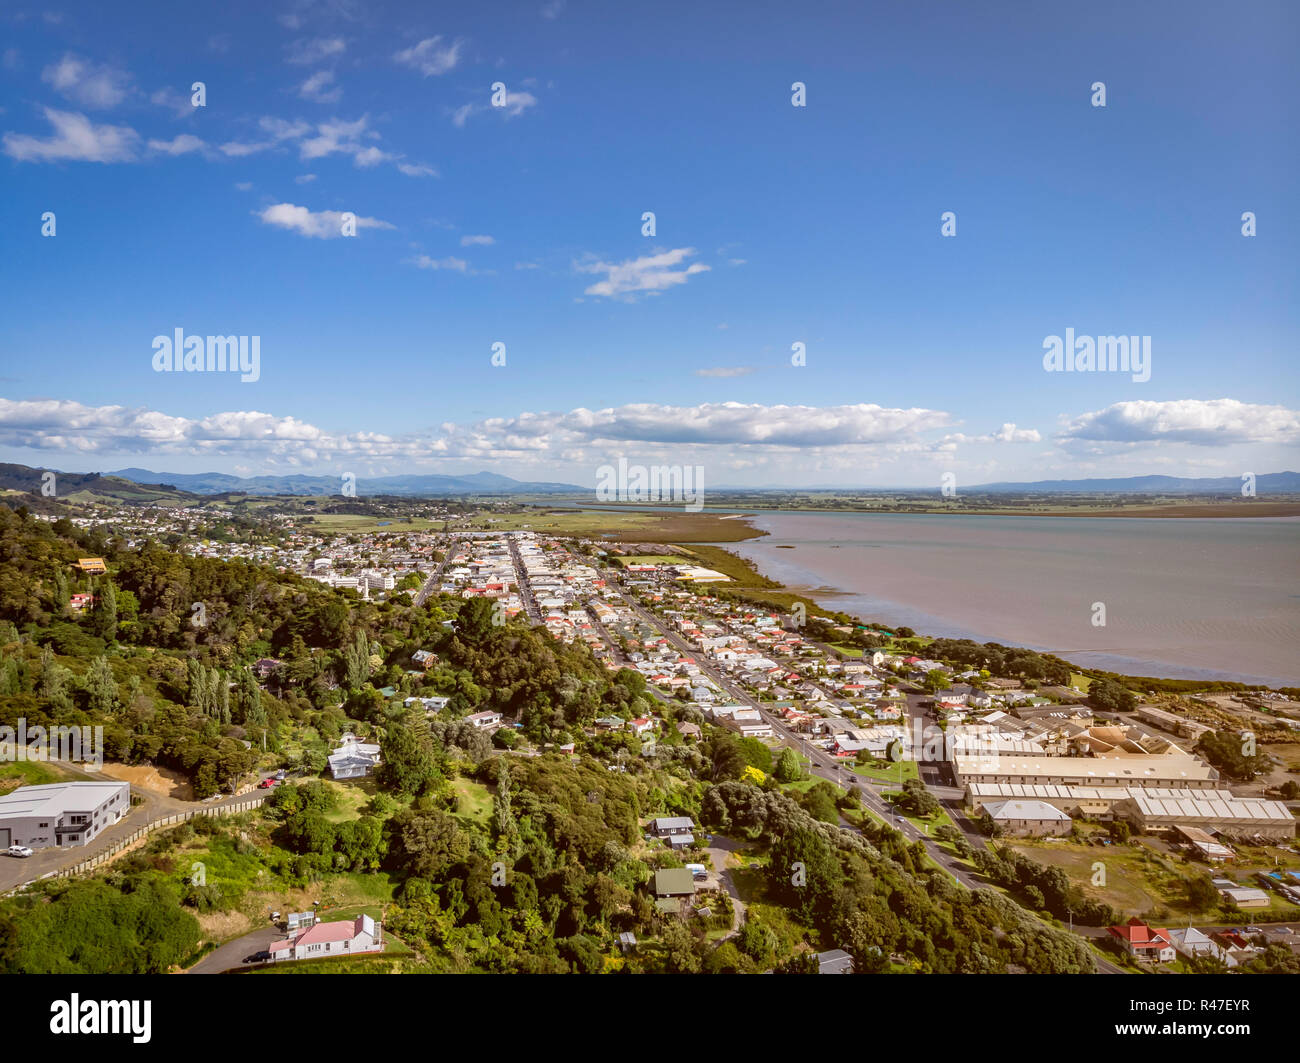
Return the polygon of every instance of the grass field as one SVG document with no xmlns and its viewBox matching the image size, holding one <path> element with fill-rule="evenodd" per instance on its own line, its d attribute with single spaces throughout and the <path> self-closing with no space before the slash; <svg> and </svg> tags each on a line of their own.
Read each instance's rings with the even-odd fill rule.
<svg viewBox="0 0 1300 1063">
<path fill-rule="evenodd" d="M 455 814 L 482 825 L 487 825 L 491 819 L 493 808 L 493 796 L 485 785 L 468 779 L 458 778 L 452 781 L 451 785 L 457 796 L 457 801 Z"/>
<path fill-rule="evenodd" d="M 59 781 L 65 775 L 57 767 L 41 762 L 23 761 L 0 762 L 0 794 L 5 794 L 21 786 L 42 785 Z"/>
<path fill-rule="evenodd" d="M 408 520 L 390 517 L 352 514 L 310 514 L 310 521 L 300 516 L 297 521 L 304 527 L 327 533 L 332 532 L 391 533 L 398 534 L 441 529 L 443 522 L 417 518 Z"/>
<path fill-rule="evenodd" d="M 336 824 L 358 819 L 363 814 L 363 810 L 377 790 L 372 778 L 353 780 L 346 785 L 332 780 L 322 780 L 329 790 L 334 801 L 333 807 L 324 815 L 328 821 Z"/>
<path fill-rule="evenodd" d="M 1041 864 L 1062 868 L 1073 883 L 1088 897 L 1111 904 L 1127 918 L 1140 915 L 1158 906 L 1183 905 L 1185 895 L 1180 876 L 1162 866 L 1163 861 L 1174 867 L 1170 858 L 1152 859 L 1147 850 L 1135 850 L 1122 844 L 1102 848 L 1069 842 L 1017 843 L 1011 847 Z M 1213 913 L 1186 913 L 1192 915 Z"/>
<path fill-rule="evenodd" d="M 539 507 L 521 514 L 492 514 L 493 524 L 487 525 L 477 516 L 451 523 L 453 528 L 488 527 L 501 531 L 528 529 L 541 534 L 621 541 L 673 544 L 684 543 L 734 542 L 757 537 L 761 534 L 742 521 L 702 513 L 601 510 L 557 510 Z"/>
<path fill-rule="evenodd" d="M 852 770 L 858 775 L 881 783 L 900 783 L 900 770 L 898 764 L 886 765 L 876 766 L 855 766 Z M 913 761 L 901 761 L 902 769 L 901 781 L 905 782 L 911 779 L 919 778 L 917 762 Z"/>
</svg>

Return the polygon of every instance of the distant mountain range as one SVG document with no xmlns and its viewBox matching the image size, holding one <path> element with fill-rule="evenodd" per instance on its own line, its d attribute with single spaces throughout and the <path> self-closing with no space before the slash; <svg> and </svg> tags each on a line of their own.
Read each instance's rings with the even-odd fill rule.
<svg viewBox="0 0 1300 1063">
<path fill-rule="evenodd" d="M 1240 494 L 1243 484 L 1242 477 L 1186 478 L 1161 475 L 1135 477 L 1073 480 L 1049 480 L 1029 482 L 1001 482 L 977 485 L 963 489 L 964 493 L 1053 493 L 1180 494 Z M 1255 476 L 1256 494 L 1300 493 L 1300 473 L 1287 471 Z"/>
<path fill-rule="evenodd" d="M 340 477 L 312 475 L 242 477 L 220 473 L 159 473 L 137 467 L 106 473 L 72 473 L 55 471 L 55 501 L 86 501 L 99 497 L 131 502 L 164 502 L 217 494 L 336 496 L 343 492 Z M 553 495 L 592 499 L 593 488 L 568 483 L 519 481 L 497 474 L 483 472 L 467 475 L 418 474 L 383 477 L 357 477 L 356 496 L 456 497 L 494 495 Z M 961 495 L 986 494 L 1241 495 L 1241 477 L 1191 478 L 1154 475 L 1138 477 L 991 483 L 959 487 Z M 875 493 L 900 495 L 936 493 L 937 488 L 859 488 L 829 486 L 750 487 L 736 486 L 714 487 L 710 493 L 733 495 L 802 490 Z M 18 491 L 41 495 L 46 469 L 0 463 L 0 491 Z M 1256 495 L 1300 494 L 1300 473 L 1287 471 L 1256 476 Z"/>
<path fill-rule="evenodd" d="M 534 494 L 567 494 L 588 491 L 578 485 L 548 482 L 524 482 L 493 473 L 480 472 L 468 475 L 444 475 L 432 474 L 379 477 L 358 476 L 355 485 L 357 496 L 391 495 L 412 496 L 440 496 Z M 240 477 L 216 472 L 191 474 L 154 472 L 137 468 L 128 468 L 105 474 L 140 484 L 162 484 L 200 495 L 235 493 L 262 495 L 340 495 L 343 485 L 340 476 L 305 475 Z"/>
</svg>

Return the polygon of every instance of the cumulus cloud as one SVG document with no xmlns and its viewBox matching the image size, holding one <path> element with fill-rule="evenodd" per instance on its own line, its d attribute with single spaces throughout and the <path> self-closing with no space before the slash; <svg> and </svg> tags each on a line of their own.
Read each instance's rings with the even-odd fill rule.
<svg viewBox="0 0 1300 1063">
<path fill-rule="evenodd" d="M 171 155 L 181 155 L 196 151 L 205 152 L 207 147 L 206 143 L 200 138 L 187 134 L 181 134 L 168 141 L 152 139 L 147 142 L 150 150 L 162 152 Z"/>
<path fill-rule="evenodd" d="M 286 203 L 281 203 L 270 206 L 254 214 L 266 224 L 296 232 L 305 237 L 328 239 L 342 236 L 344 213 L 336 211 L 311 212 L 307 207 Z M 368 228 L 379 229 L 395 229 L 392 224 L 375 218 L 355 216 L 355 224 L 358 231 Z"/>
<path fill-rule="evenodd" d="M 1300 441 L 1300 412 L 1276 405 L 1251 404 L 1225 398 L 1212 400 L 1129 401 L 1116 403 L 1104 409 L 1083 414 L 1068 422 L 1061 434 L 1062 440 L 1121 444 L 1154 443 L 1179 443 L 1208 446 L 1248 443 L 1294 444 Z"/>
<path fill-rule="evenodd" d="M 46 67 L 41 74 L 42 80 L 69 99 L 91 109 L 109 109 L 123 101 L 131 90 L 131 77 L 126 71 L 102 64 L 96 64 L 68 52 L 57 62 Z"/>
<path fill-rule="evenodd" d="M 394 60 L 400 64 L 416 69 L 425 77 L 442 75 L 452 70 L 458 65 L 463 41 L 457 40 L 445 45 L 441 35 L 421 40 L 418 44 L 394 54 Z"/>
<path fill-rule="evenodd" d="M 342 97 L 342 89 L 335 84 L 335 76 L 333 72 L 328 70 L 322 70 L 310 76 L 301 83 L 298 88 L 298 95 L 302 98 L 313 102 L 324 103 L 331 103 L 336 102 Z"/>
<path fill-rule="evenodd" d="M 693 263 L 681 269 L 674 268 L 696 254 L 695 248 L 679 248 L 617 263 L 600 261 L 577 263 L 574 268 L 580 273 L 605 274 L 605 279 L 597 282 L 585 289 L 585 294 L 599 296 L 632 298 L 638 293 L 658 293 L 669 288 L 686 283 L 689 276 L 708 271 L 710 267 L 701 263 Z"/>
<path fill-rule="evenodd" d="M 1041 441 L 1042 435 L 1035 429 L 1020 429 L 1013 423 L 1003 423 L 1000 429 L 989 434 L 973 436 L 960 433 L 946 435 L 940 442 L 946 450 L 956 450 L 954 444 L 963 443 L 1036 443 Z"/>
<path fill-rule="evenodd" d="M 6 133 L 3 138 L 4 152 L 19 161 L 83 161 L 104 163 L 131 162 L 135 160 L 140 137 L 130 127 L 93 123 L 84 114 L 60 111 L 47 107 L 42 111 L 53 129 L 53 135 L 44 139 L 24 134 Z"/>
<path fill-rule="evenodd" d="M 0 400 L 0 445 L 89 453 L 146 451 L 170 454 L 227 454 L 308 464 L 346 456 L 377 460 L 398 458 L 413 463 L 436 459 L 582 461 L 589 452 L 604 457 L 627 446 L 717 448 L 709 453 L 730 461 L 735 447 L 752 446 L 764 451 L 830 449 L 833 461 L 835 448 L 872 446 L 896 453 L 928 448 L 918 434 L 948 419 L 944 412 L 921 409 L 891 409 L 865 404 L 827 408 L 726 403 L 686 407 L 640 404 L 599 410 L 577 409 L 568 412 L 524 413 L 512 418 L 493 418 L 466 425 L 442 424 L 437 435 L 389 435 L 371 432 L 331 433 L 292 417 L 253 411 L 229 411 L 202 418 L 179 417 L 143 408 L 112 406 L 91 407 L 69 400 Z"/>
</svg>

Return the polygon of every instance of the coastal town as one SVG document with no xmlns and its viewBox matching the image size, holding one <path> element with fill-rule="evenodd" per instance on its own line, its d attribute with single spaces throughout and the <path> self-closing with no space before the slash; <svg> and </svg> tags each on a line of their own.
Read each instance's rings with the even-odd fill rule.
<svg viewBox="0 0 1300 1063">
<path fill-rule="evenodd" d="M 166 535 L 180 535 L 179 552 L 208 563 L 250 565 L 310 584 L 339 602 L 446 615 L 436 629 L 454 635 L 473 602 L 491 630 L 531 629 L 589 659 L 608 676 L 645 693 L 624 712 L 598 712 L 541 740 L 526 716 L 467 704 L 449 675 L 444 642 L 395 642 L 370 659 L 372 709 L 359 713 L 354 680 L 325 672 L 320 695 L 340 722 L 317 759 L 301 744 L 261 756 L 247 726 L 226 728 L 245 737 L 248 765 L 203 802 L 188 805 L 120 764 L 67 764 L 67 778 L 0 790 L 0 847 L 13 857 L 0 868 L 0 891 L 20 891 L 40 879 L 89 873 L 116 858 L 119 839 L 141 837 L 182 818 L 240 812 L 317 777 L 341 794 L 383 779 L 397 720 L 412 719 L 449 740 L 518 761 L 559 759 L 635 778 L 689 778 L 725 739 L 743 748 L 741 782 L 778 793 L 827 795 L 839 831 L 894 834 L 952 882 L 976 891 L 1000 879 L 999 859 L 1029 859 L 1089 872 L 1074 886 L 1077 906 L 1093 905 L 1116 921 L 1088 920 L 1083 909 L 1039 914 L 1076 935 L 1097 970 L 1239 968 L 1278 949 L 1300 957 L 1300 850 L 1294 846 L 1300 791 L 1281 761 L 1261 761 L 1251 778 L 1234 777 L 1210 762 L 1203 741 L 1233 720 L 1259 729 L 1261 741 L 1289 743 L 1300 726 L 1300 704 L 1265 690 L 1112 703 L 1083 673 L 1057 683 L 955 661 L 942 641 L 810 612 L 803 602 L 776 609 L 744 599 L 742 570 L 702 563 L 690 548 L 492 527 L 500 517 L 442 514 L 444 528 L 409 530 L 381 520 L 368 530 L 328 532 L 282 514 L 268 516 L 261 535 L 194 537 L 187 510 L 126 507 L 88 519 L 78 534 L 109 534 L 117 557 Z M 641 822 L 651 875 L 644 887 L 660 920 L 670 915 L 703 933 L 726 910 L 726 927 L 738 934 L 753 889 L 743 891 L 735 841 L 666 805 Z M 252 966 L 385 953 L 383 911 L 368 909 L 341 922 L 303 916 L 272 920 L 281 937 L 247 936 L 257 947 L 237 956 L 218 941 L 220 961 Z M 1141 916 L 1168 905 L 1131 904 L 1131 893 L 1106 887 L 1106 866 L 1123 854 L 1114 874 L 1125 878 L 1134 850 L 1169 874 L 1204 884 L 1201 925 L 1160 925 Z M 113 566 L 102 556 L 79 556 L 67 566 L 67 616 L 89 622 L 98 614 Z M 272 652 L 248 660 L 248 674 L 264 699 L 291 697 L 304 663 Z M 854 954 L 824 938 L 811 952 L 821 973 L 854 971 Z M 0 727 L 0 763 L 24 759 L 11 730 Z M 184 609 L 199 640 L 219 609 Z M 637 955 L 636 932 L 622 931 L 613 945 L 626 962 Z M 66 519 L 34 517 L 65 534 Z"/>
</svg>

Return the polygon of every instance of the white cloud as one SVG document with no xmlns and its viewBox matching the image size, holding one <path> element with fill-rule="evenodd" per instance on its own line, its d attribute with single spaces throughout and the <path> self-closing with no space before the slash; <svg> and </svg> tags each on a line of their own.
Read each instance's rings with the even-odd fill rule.
<svg viewBox="0 0 1300 1063">
<path fill-rule="evenodd" d="M 1300 412 L 1276 405 L 1247 404 L 1230 398 L 1211 400 L 1131 401 L 1116 403 L 1104 409 L 1083 414 L 1068 422 L 1061 434 L 1062 439 L 1068 441 L 1126 444 L 1147 443 L 1182 443 L 1203 446 L 1217 446 L 1247 443 L 1300 444 Z"/>
<path fill-rule="evenodd" d="M 709 266 L 696 262 L 683 269 L 674 268 L 697 253 L 694 248 L 679 248 L 617 263 L 608 263 L 601 261 L 574 264 L 578 273 L 605 274 L 605 279 L 585 288 L 585 294 L 618 298 L 633 298 L 638 293 L 658 293 L 669 288 L 686 283 L 688 277 L 710 270 Z"/>
<path fill-rule="evenodd" d="M 696 376 L 709 378 L 730 378 L 748 375 L 756 371 L 756 367 L 741 366 L 739 367 L 719 367 L 694 370 Z"/>
<path fill-rule="evenodd" d="M 346 48 L 346 41 L 340 37 L 327 38 L 301 39 L 291 42 L 287 47 L 287 62 L 298 65 L 312 65 L 328 58 L 342 54 Z"/>
<path fill-rule="evenodd" d="M 421 254 L 411 261 L 420 269 L 439 270 L 449 270 L 464 273 L 468 272 L 468 264 L 466 260 L 449 256 L 442 259 L 434 259 L 427 255 Z"/>
<path fill-rule="evenodd" d="M 422 40 L 410 48 L 394 53 L 394 61 L 420 71 L 424 77 L 442 75 L 454 69 L 460 61 L 460 51 L 463 46 L 463 41 L 457 40 L 449 44 L 443 45 L 443 37 L 440 35 Z"/>
<path fill-rule="evenodd" d="M 192 117 L 197 109 L 192 104 L 191 96 L 180 92 L 168 86 L 154 92 L 149 98 L 152 103 L 172 110 L 176 118 Z"/>
<path fill-rule="evenodd" d="M 542 17 L 548 20 L 556 20 L 565 8 L 565 0 L 549 0 L 541 7 L 541 13 Z"/>
<path fill-rule="evenodd" d="M 173 156 L 185 154 L 196 151 L 206 151 L 207 146 L 203 140 L 195 136 L 187 134 L 181 134 L 168 141 L 152 139 L 147 142 L 150 150 L 162 152 Z"/>
<path fill-rule="evenodd" d="M 475 102 L 466 103 L 452 112 L 452 123 L 459 128 L 464 127 L 470 117 L 475 114 L 490 111 L 498 112 L 506 118 L 516 117 L 537 104 L 538 99 L 529 92 L 512 92 L 507 89 L 502 106 L 489 105 L 489 103 Z"/>
<path fill-rule="evenodd" d="M 963 433 L 955 433 L 944 436 L 939 442 L 942 448 L 947 451 L 956 450 L 956 444 L 1021 443 L 1036 443 L 1041 441 L 1042 435 L 1035 429 L 1020 429 L 1013 423 L 1003 423 L 1000 429 L 988 434 L 976 436 L 970 436 Z"/>
<path fill-rule="evenodd" d="M 478 460 L 586 461 L 589 449 L 603 461 L 636 443 L 642 456 L 667 448 L 734 463 L 736 447 L 756 446 L 767 453 L 814 450 L 831 461 L 863 452 L 861 447 L 875 447 L 889 453 L 923 450 L 918 433 L 946 421 L 948 414 L 924 409 L 901 410 L 862 405 L 824 408 L 727 403 L 680 407 L 640 404 L 599 410 L 577 409 L 564 413 L 524 413 L 512 418 L 491 418 L 467 425 L 442 424 L 438 434 L 391 436 L 375 432 L 330 433 L 293 417 L 253 411 L 228 411 L 201 418 L 178 417 L 147 409 L 116 406 L 89 407 L 71 400 L 0 400 L 0 445 L 66 452 L 141 452 L 203 455 L 226 454 L 304 464 L 340 457 L 380 460 L 399 459 L 412 464 L 451 458 Z M 151 358 L 151 351 L 141 351 L 141 361 Z"/>
<path fill-rule="evenodd" d="M 317 175 L 313 173 L 307 173 L 294 178 L 295 183 L 302 185 L 317 180 Z"/>
<path fill-rule="evenodd" d="M 321 70 L 305 79 L 298 88 L 298 95 L 302 98 L 313 102 L 324 103 L 331 103 L 336 102 L 342 97 L 342 88 L 334 84 L 335 76 L 333 72 L 328 70 Z"/>
<path fill-rule="evenodd" d="M 3 138 L 4 152 L 19 161 L 83 161 L 105 163 L 134 161 L 140 137 L 129 127 L 93 123 L 82 114 L 44 108 L 43 113 L 53 128 L 53 136 L 43 139 L 23 134 L 6 133 Z"/>
<path fill-rule="evenodd" d="M 127 72 L 107 65 L 96 64 L 68 52 L 58 62 L 46 67 L 42 73 L 42 80 L 67 97 L 86 107 L 94 109 L 107 109 L 115 106 L 129 95 L 131 78 Z"/>
<path fill-rule="evenodd" d="M 464 247 L 473 246 L 489 246 L 495 244 L 495 239 L 489 235 L 463 235 L 460 240 L 460 246 Z"/>
<path fill-rule="evenodd" d="M 293 231 L 307 237 L 327 239 L 342 236 L 344 213 L 336 211 L 311 212 L 307 207 L 281 202 L 254 214 L 266 224 Z M 358 232 L 364 228 L 394 229 L 393 224 L 374 218 L 356 216 L 355 221 Z"/>
<path fill-rule="evenodd" d="M 397 169 L 404 175 L 413 177 L 438 176 L 438 170 L 434 167 L 423 164 L 416 164 L 404 162 L 398 162 Z"/>
<path fill-rule="evenodd" d="M 259 127 L 270 139 L 252 142 L 230 142 L 220 145 L 220 149 L 224 154 L 234 157 L 243 157 L 270 149 L 285 141 L 297 140 L 305 136 L 312 130 L 312 126 L 302 121 L 289 122 L 275 117 L 266 116 L 259 120 Z"/>
</svg>

